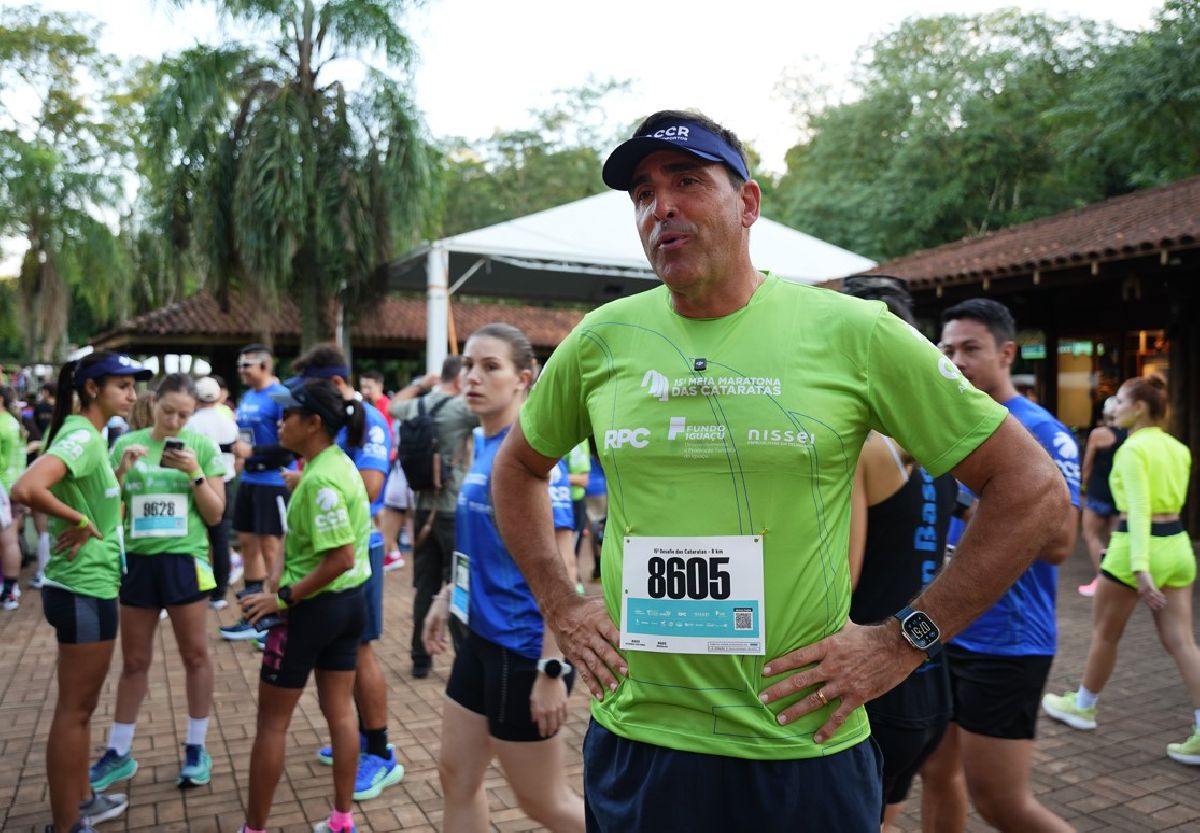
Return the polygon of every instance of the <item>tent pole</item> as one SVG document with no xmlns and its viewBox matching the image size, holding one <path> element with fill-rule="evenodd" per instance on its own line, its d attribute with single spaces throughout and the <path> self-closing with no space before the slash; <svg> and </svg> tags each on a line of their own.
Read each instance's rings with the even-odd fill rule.
<svg viewBox="0 0 1200 833">
<path fill-rule="evenodd" d="M 435 242 L 429 249 L 426 266 L 427 278 L 427 329 L 426 352 L 426 372 L 440 374 L 443 362 L 447 354 L 448 337 L 448 251 L 441 242 Z"/>
</svg>

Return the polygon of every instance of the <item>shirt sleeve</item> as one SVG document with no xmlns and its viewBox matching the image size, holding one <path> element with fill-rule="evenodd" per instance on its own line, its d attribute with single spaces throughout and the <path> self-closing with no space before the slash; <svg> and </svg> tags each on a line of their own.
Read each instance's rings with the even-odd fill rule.
<svg viewBox="0 0 1200 833">
<path fill-rule="evenodd" d="M 584 395 L 580 351 L 585 337 L 586 318 L 554 351 L 520 412 L 519 420 L 524 436 L 534 450 L 548 458 L 562 458 L 591 433 Z"/>
<path fill-rule="evenodd" d="M 349 544 L 356 544 L 357 534 L 351 522 L 348 505 L 343 490 L 335 483 L 328 481 L 322 481 L 313 485 L 317 487 L 305 498 L 314 501 L 314 506 L 307 507 L 313 517 L 312 532 L 313 549 L 319 554 Z"/>
<path fill-rule="evenodd" d="M 870 427 L 895 439 L 935 477 L 950 470 L 964 459 L 995 431 L 1008 415 L 1007 409 L 971 385 L 948 358 L 915 329 L 891 314 L 881 305 L 870 340 L 866 372 Z"/>
<path fill-rule="evenodd" d="M 1080 505 L 1081 480 L 1078 445 L 1072 433 L 1060 423 L 1048 421 L 1038 425 L 1033 432 L 1038 441 L 1046 450 L 1062 474 L 1068 487 L 1072 504 L 1078 509 Z"/>
<path fill-rule="evenodd" d="M 1138 448 L 1122 446 L 1114 457 L 1114 468 L 1118 473 L 1124 488 L 1130 551 L 1130 568 L 1132 572 L 1140 572 L 1149 570 L 1149 555 L 1152 514 L 1151 509 L 1150 476 L 1147 460 L 1140 454 Z"/>
<path fill-rule="evenodd" d="M 86 476 L 102 465 L 108 465 L 108 450 L 103 438 L 97 433 L 89 432 L 84 429 L 76 429 L 66 433 L 61 430 L 47 454 L 61 459 L 72 476 L 77 478 Z"/>
</svg>

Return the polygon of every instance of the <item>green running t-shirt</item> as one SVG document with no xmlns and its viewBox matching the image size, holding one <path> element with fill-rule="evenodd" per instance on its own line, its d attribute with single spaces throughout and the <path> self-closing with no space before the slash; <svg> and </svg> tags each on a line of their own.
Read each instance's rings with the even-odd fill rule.
<svg viewBox="0 0 1200 833">
<path fill-rule="evenodd" d="M 855 745 L 870 734 L 864 709 L 855 711 L 831 740 L 817 746 L 811 736 L 825 721 L 833 705 L 780 727 L 775 716 L 801 696 L 763 705 L 757 696 L 770 682 L 761 677 L 764 662 L 838 632 L 847 621 L 851 593 L 848 571 L 848 535 L 853 474 L 866 434 L 873 428 L 895 439 L 935 476 L 952 468 L 995 431 L 1008 411 L 972 386 L 926 338 L 876 303 L 768 276 L 745 307 L 719 319 L 690 319 L 674 314 L 665 286 L 611 303 L 591 312 L 555 351 L 521 412 L 520 424 L 533 449 L 556 459 L 594 432 L 610 495 L 602 564 L 603 586 L 609 613 L 619 627 L 625 537 L 683 537 L 763 534 L 765 656 L 680 654 L 627 650 L 628 677 L 591 710 L 598 722 L 622 737 L 685 751 L 755 759 L 815 758 Z"/>
<path fill-rule="evenodd" d="M 126 553 L 153 555 L 168 553 L 191 555 L 203 564 L 200 589 L 212 589 L 203 586 L 211 576 L 207 528 L 194 499 L 190 474 L 160 466 L 165 442 L 152 439 L 151 428 L 123 434 L 115 443 L 110 456 L 111 466 L 116 469 L 126 448 L 132 445 L 143 445 L 148 453 L 137 460 L 123 478 L 122 497 L 125 505 L 124 536 Z M 196 455 L 198 469 L 219 484 L 224 473 L 224 462 L 218 449 L 210 438 L 184 429 L 177 437 Z"/>
<path fill-rule="evenodd" d="M 64 553 L 53 552 L 44 570 L 47 583 L 81 595 L 104 599 L 117 598 L 121 574 L 121 558 L 117 527 L 120 520 L 120 488 L 109 462 L 107 444 L 103 437 L 84 416 L 68 416 L 45 454 L 60 458 L 67 467 L 68 474 L 49 490 L 56 498 L 89 518 L 104 539 L 89 538 L 71 561 Z M 54 539 L 72 524 L 50 515 L 49 532 Z"/>
<path fill-rule="evenodd" d="M 25 444 L 22 438 L 20 422 L 7 410 L 0 410 L 0 485 L 7 491 L 11 491 L 13 485 L 25 469 L 26 458 Z"/>
<path fill-rule="evenodd" d="M 347 589 L 360 585 L 370 577 L 369 542 L 372 525 L 368 496 L 360 474 L 351 459 L 336 445 L 332 445 L 306 463 L 301 477 L 288 505 L 284 568 L 281 585 L 292 585 L 314 570 L 326 551 L 351 543 L 355 544 L 355 566 L 316 592 L 319 593 Z"/>
</svg>

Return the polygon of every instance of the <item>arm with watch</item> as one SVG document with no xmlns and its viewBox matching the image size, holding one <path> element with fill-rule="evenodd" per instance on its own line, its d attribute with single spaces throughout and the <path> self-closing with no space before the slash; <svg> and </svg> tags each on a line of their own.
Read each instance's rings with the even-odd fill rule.
<svg viewBox="0 0 1200 833">
<path fill-rule="evenodd" d="M 573 669 L 561 653 L 552 631 L 548 626 L 544 626 L 541 656 L 537 665 L 538 674 L 530 693 L 531 719 L 538 724 L 540 735 L 544 738 L 552 737 L 567 720 L 569 693 L 565 678 Z"/>
<path fill-rule="evenodd" d="M 309 597 L 347 571 L 353 569 L 355 564 L 355 543 L 349 543 L 324 551 L 316 567 L 299 580 L 289 585 L 281 587 L 275 592 L 266 591 L 246 596 L 241 600 L 243 613 L 251 624 L 256 624 L 262 617 L 283 611 Z M 277 562 L 282 563 L 284 558 L 280 557 Z"/>
<path fill-rule="evenodd" d="M 206 525 L 214 526 L 220 523 L 224 510 L 225 498 L 223 481 L 219 475 L 212 481 L 204 472 L 205 464 L 211 464 L 211 457 L 202 463 L 194 451 L 177 438 L 167 437 L 159 464 L 164 468 L 169 468 L 183 472 L 190 481 L 191 497 Z"/>
<path fill-rule="evenodd" d="M 1063 476 L 1035 439 L 1011 417 L 951 471 L 980 498 L 974 517 L 956 550 L 955 556 L 934 581 L 904 609 L 881 624 L 862 626 L 847 621 L 840 631 L 817 642 L 768 660 L 763 669 L 764 685 L 760 699 L 767 704 L 816 686 L 815 690 L 778 714 L 779 723 L 785 724 L 838 700 L 824 725 L 813 736 L 818 743 L 828 740 L 854 710 L 899 684 L 912 671 L 993 604 L 1022 573 L 1051 538 L 1070 504 Z"/>
</svg>

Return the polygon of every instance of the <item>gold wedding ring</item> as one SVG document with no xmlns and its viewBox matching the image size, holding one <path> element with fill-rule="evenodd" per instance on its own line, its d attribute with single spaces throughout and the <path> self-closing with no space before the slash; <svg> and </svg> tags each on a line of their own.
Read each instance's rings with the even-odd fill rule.
<svg viewBox="0 0 1200 833">
<path fill-rule="evenodd" d="M 817 689 L 814 693 L 816 697 L 820 700 L 822 707 L 828 706 L 828 701 L 826 697 L 823 693 L 821 689 Z"/>
</svg>

